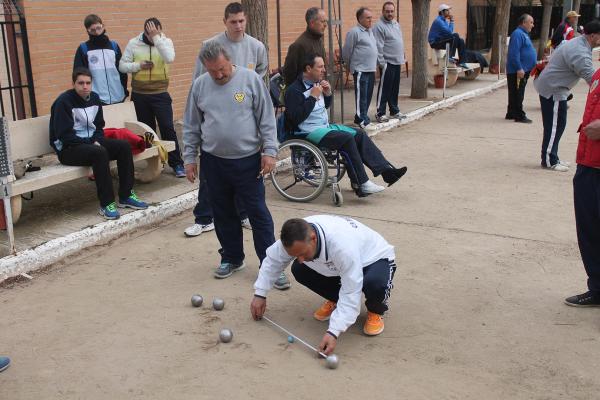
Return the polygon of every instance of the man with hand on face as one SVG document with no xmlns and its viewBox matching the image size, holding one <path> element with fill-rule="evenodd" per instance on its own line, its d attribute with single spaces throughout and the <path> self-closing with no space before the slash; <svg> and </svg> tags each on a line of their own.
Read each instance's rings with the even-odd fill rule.
<svg viewBox="0 0 600 400">
<path fill-rule="evenodd" d="M 463 68 L 468 69 L 470 68 L 465 64 L 466 48 L 464 40 L 460 38 L 459 34 L 454 32 L 454 17 L 451 13 L 451 7 L 446 4 L 441 4 L 438 8 L 438 16 L 432 24 L 428 36 L 428 41 L 431 48 L 446 50 L 446 43 L 450 43 L 450 53 L 447 57 L 450 62 L 455 62 L 454 57 L 457 50 L 458 50 L 458 65 Z"/>
<path fill-rule="evenodd" d="M 246 17 L 244 9 L 240 3 L 236 2 L 227 5 L 225 9 L 224 23 L 226 27 L 226 31 L 217 35 L 203 43 L 203 47 L 209 41 L 216 41 L 224 47 L 230 56 L 233 64 L 253 70 L 263 78 L 268 71 L 268 59 L 266 49 L 263 43 L 245 33 L 246 23 Z M 195 223 L 184 230 L 184 234 L 188 237 L 194 237 L 214 229 L 212 211 L 208 197 L 205 177 L 201 170 L 199 181 L 198 201 L 193 211 Z M 247 213 L 238 195 L 235 200 L 241 223 L 244 228 L 251 229 Z M 206 71 L 198 56 L 192 82 L 199 76 Z"/>
<path fill-rule="evenodd" d="M 250 306 L 252 317 L 257 321 L 265 314 L 267 303 L 266 297 L 277 277 L 291 263 L 292 273 L 297 281 L 327 300 L 312 316 L 319 321 L 329 321 L 329 326 L 319 346 L 320 350 L 328 355 L 334 352 L 339 335 L 347 330 L 356 321 L 361 309 L 361 294 L 365 295 L 365 304 L 368 312 L 363 331 L 366 335 L 373 336 L 378 335 L 384 331 L 383 315 L 388 309 L 388 301 L 396 268 L 394 249 L 380 234 L 359 222 L 348 217 L 329 215 L 316 215 L 300 219 L 296 218 L 286 221 L 282 227 L 280 239 L 267 249 L 267 254 L 254 285 L 255 292 Z"/>
<path fill-rule="evenodd" d="M 162 31 L 162 26 L 158 18 L 148 18 L 144 24 L 144 32 L 129 41 L 119 65 L 119 70 L 123 73 L 132 73 L 132 94 L 131 99 L 134 104 L 138 121 L 146 124 L 155 132 L 157 121 L 162 140 L 175 141 L 176 149 L 168 153 L 168 164 L 173 170 L 176 177 L 181 178 L 186 177 L 173 119 L 172 100 L 167 90 L 169 85 L 169 64 L 174 63 L 175 53 L 172 41 Z"/>
<path fill-rule="evenodd" d="M 265 84 L 256 72 L 233 65 L 227 52 L 218 41 L 208 41 L 200 51 L 200 59 L 207 71 L 194 81 L 188 97 L 184 118 L 183 138 L 185 167 L 188 180 L 192 183 L 198 175 L 197 162 L 200 150 L 200 166 L 205 176 L 212 208 L 216 233 L 220 243 L 221 261 L 214 274 L 216 278 L 223 279 L 244 268 L 243 234 L 234 200 L 235 195 L 240 196 L 246 208 L 251 223 L 255 250 L 261 263 L 268 247 L 275 241 L 272 217 L 266 205 L 263 177 L 274 169 L 278 148 L 274 110 Z M 289 279 L 282 273 L 278 278 L 278 289 L 289 289 Z"/>
<path fill-rule="evenodd" d="M 119 73 L 119 63 L 122 56 L 121 51 L 117 43 L 109 39 L 100 17 L 94 14 L 89 14 L 84 20 L 84 25 L 89 36 L 89 40 L 80 44 L 75 55 L 73 68 L 84 67 L 90 70 L 93 76 L 93 91 L 98 94 L 103 105 L 108 105 L 123 102 L 129 93 L 127 89 L 127 73 Z"/>
<path fill-rule="evenodd" d="M 369 180 L 363 164 L 367 165 L 372 171 L 375 176 L 381 175 L 386 183 L 390 186 L 400 179 L 407 171 L 406 166 L 396 170 L 385 158 L 381 152 L 362 129 L 338 124 L 329 124 L 327 109 L 331 105 L 332 93 L 330 82 L 323 80 L 325 73 L 324 61 L 321 57 L 308 55 L 303 65 L 303 75 L 296 80 L 287 90 L 285 96 L 286 109 L 285 114 L 286 130 L 311 142 L 318 146 L 334 150 L 340 150 L 345 152 L 349 159 L 347 171 L 356 194 L 360 197 L 383 191 L 384 187 L 380 186 Z"/>
</svg>

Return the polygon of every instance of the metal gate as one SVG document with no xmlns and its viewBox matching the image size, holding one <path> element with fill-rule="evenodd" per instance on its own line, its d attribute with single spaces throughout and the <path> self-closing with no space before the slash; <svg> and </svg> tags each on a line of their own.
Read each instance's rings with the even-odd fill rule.
<svg viewBox="0 0 600 400">
<path fill-rule="evenodd" d="M 0 111 L 2 116 L 14 120 L 36 117 L 37 113 L 32 74 L 26 23 L 23 11 L 16 0 L 2 0 L 2 8 L 0 12 L 0 23 L 2 42 L 0 49 Z"/>
</svg>

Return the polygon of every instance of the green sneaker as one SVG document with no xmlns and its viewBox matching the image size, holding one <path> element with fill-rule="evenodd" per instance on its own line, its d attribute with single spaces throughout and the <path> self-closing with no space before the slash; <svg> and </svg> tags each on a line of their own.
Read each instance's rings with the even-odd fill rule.
<svg viewBox="0 0 600 400">
<path fill-rule="evenodd" d="M 116 204 L 117 203 L 113 202 L 104 207 L 100 207 L 99 213 L 105 218 L 109 220 L 114 220 L 120 218 L 120 215 L 117 209 Z"/>
</svg>

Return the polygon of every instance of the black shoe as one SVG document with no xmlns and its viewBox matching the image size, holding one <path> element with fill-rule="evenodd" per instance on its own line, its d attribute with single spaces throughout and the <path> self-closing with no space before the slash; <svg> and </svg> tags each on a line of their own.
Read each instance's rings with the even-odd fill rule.
<svg viewBox="0 0 600 400">
<path fill-rule="evenodd" d="M 570 94 L 569 94 L 568 98 L 567 96 L 567 101 L 571 101 L 573 99 L 573 95 L 572 93 Z"/>
<path fill-rule="evenodd" d="M 515 119 L 513 115 L 507 113 L 505 116 L 506 121 L 507 120 L 511 120 Z"/>
<path fill-rule="evenodd" d="M 513 120 L 516 122 L 529 124 L 532 123 L 532 120 L 525 116 L 525 117 L 520 118 Z"/>
<path fill-rule="evenodd" d="M 381 174 L 383 179 L 388 185 L 388 187 L 392 185 L 396 182 L 403 176 L 404 176 L 407 171 L 407 167 L 403 167 L 398 169 L 396 168 L 392 168 L 384 170 Z"/>
<path fill-rule="evenodd" d="M 577 307 L 600 307 L 600 295 L 593 292 L 588 291 L 588 292 L 582 294 L 576 295 L 569 297 L 564 301 L 566 305 Z"/>
</svg>

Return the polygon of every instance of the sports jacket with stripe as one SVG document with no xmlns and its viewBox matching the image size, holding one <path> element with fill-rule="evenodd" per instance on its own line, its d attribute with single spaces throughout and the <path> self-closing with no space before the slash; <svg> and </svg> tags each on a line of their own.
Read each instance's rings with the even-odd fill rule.
<svg viewBox="0 0 600 400">
<path fill-rule="evenodd" d="M 319 235 L 321 246 L 320 252 L 313 261 L 305 261 L 305 265 L 322 275 L 329 277 L 338 276 L 342 279 L 337 306 L 330 318 L 328 331 L 337 336 L 348 329 L 356 320 L 360 312 L 363 283 L 363 268 L 383 259 L 395 260 L 394 248 L 378 233 L 354 219 L 348 217 L 329 215 L 315 215 L 304 218 L 307 222 L 311 223 Z M 254 285 L 256 295 L 265 297 L 281 273 L 294 259 L 287 253 L 280 239 L 267 249 L 265 258 L 262 263 L 257 280 Z"/>
</svg>

